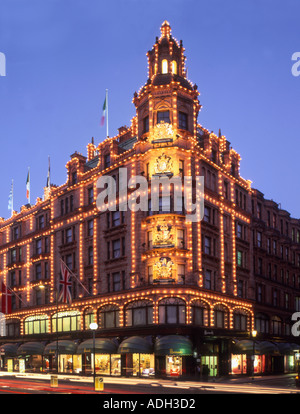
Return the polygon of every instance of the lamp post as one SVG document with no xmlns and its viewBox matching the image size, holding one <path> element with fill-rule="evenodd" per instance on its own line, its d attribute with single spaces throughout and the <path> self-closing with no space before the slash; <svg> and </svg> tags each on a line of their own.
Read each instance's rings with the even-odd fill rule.
<svg viewBox="0 0 300 414">
<path fill-rule="evenodd" d="M 254 379 L 254 370 L 255 354 L 255 338 L 257 334 L 257 332 L 258 331 L 254 330 L 251 332 L 253 344 L 252 361 L 252 382 Z"/>
<path fill-rule="evenodd" d="M 95 366 L 95 332 L 98 328 L 98 327 L 97 323 L 92 322 L 89 326 L 92 331 L 93 335 L 93 376 L 94 386 L 95 384 L 96 371 Z"/>
</svg>

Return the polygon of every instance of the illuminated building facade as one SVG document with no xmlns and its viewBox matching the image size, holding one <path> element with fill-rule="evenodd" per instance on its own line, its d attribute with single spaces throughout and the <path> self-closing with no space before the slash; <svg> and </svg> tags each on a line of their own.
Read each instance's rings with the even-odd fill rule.
<svg viewBox="0 0 300 414">
<path fill-rule="evenodd" d="M 129 127 L 121 127 L 117 136 L 109 137 L 96 146 L 93 140 L 87 147 L 87 157 L 75 152 L 67 164 L 67 180 L 65 184 L 45 189 L 44 198 L 15 212 L 11 218 L 0 222 L 0 265 L 2 279 L 12 290 L 12 313 L 6 316 L 7 328 L 6 337 L 1 339 L 2 369 L 35 370 L 49 371 L 56 368 L 56 354 L 58 350 L 59 372 L 92 372 L 90 322 L 96 322 L 96 372 L 102 375 L 194 376 L 198 368 L 208 366 L 210 376 L 249 373 L 251 368 L 251 331 L 257 329 L 255 372 L 283 372 L 293 368 L 296 337 L 290 336 L 291 314 L 300 308 L 300 224 L 275 203 L 264 199 L 262 194 L 251 188 L 251 183 L 239 175 L 240 156 L 223 135 L 210 132 L 198 123 L 200 106 L 198 88 L 187 79 L 183 44 L 172 37 L 169 22 L 163 22 L 161 34 L 148 54 L 148 81 L 132 98 L 137 112 Z M 168 198 L 158 189 L 158 209 L 154 209 L 150 181 L 152 177 L 192 177 L 193 197 L 197 196 L 196 179 L 199 175 L 204 177 L 204 214 L 202 220 L 187 221 L 186 206 L 175 201 L 175 184 Z M 119 173 L 120 168 L 126 169 L 128 181 L 135 176 L 147 178 L 150 188 L 139 195 L 147 198 L 147 211 L 122 210 L 121 205 L 128 203 L 135 194 L 133 187 L 124 195 Z M 115 211 L 100 211 L 96 203 L 99 192 L 98 179 L 104 176 L 112 176 L 116 183 L 118 200 Z M 72 278 L 72 305 L 56 303 L 61 258 L 76 276 Z"/>
</svg>

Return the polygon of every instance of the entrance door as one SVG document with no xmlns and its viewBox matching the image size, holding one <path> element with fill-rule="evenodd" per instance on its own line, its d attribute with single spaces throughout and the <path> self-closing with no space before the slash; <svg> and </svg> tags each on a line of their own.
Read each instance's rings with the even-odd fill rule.
<svg viewBox="0 0 300 414">
<path fill-rule="evenodd" d="M 202 356 L 201 359 L 201 363 L 202 367 L 205 365 L 207 365 L 209 370 L 209 376 L 214 377 L 216 377 L 218 373 L 218 357 L 216 356 Z"/>
</svg>

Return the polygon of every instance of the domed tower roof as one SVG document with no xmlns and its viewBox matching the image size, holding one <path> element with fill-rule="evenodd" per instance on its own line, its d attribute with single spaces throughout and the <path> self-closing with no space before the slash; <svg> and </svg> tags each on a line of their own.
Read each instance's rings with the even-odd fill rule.
<svg viewBox="0 0 300 414">
<path fill-rule="evenodd" d="M 182 45 L 182 41 L 179 42 L 172 37 L 170 23 L 165 20 L 162 24 L 160 29 L 161 31 L 161 36 L 156 38 L 156 42 L 151 50 L 147 52 L 149 71 L 147 84 L 160 85 L 167 85 L 173 80 L 180 83 L 183 87 L 193 90 L 193 85 L 188 80 L 186 76 L 185 59 L 184 52 L 185 50 Z"/>
</svg>

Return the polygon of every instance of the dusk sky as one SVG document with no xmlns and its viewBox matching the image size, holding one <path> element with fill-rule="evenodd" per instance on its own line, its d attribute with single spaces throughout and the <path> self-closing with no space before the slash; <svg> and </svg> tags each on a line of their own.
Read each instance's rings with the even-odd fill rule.
<svg viewBox="0 0 300 414">
<path fill-rule="evenodd" d="M 105 127 L 100 126 L 105 90 L 109 89 L 109 136 L 116 136 L 120 126 L 129 124 L 136 111 L 132 102 L 133 95 L 147 80 L 147 63 L 146 52 L 151 49 L 163 21 L 168 20 L 175 38 L 184 42 L 189 80 L 197 84 L 200 92 L 200 102 L 203 106 L 197 121 L 209 130 L 217 133 L 220 128 L 235 150 L 241 154 L 241 176 L 253 182 L 252 186 L 264 193 L 266 198 L 275 200 L 294 217 L 300 218 L 299 156 L 300 152 L 300 78 L 291 74 L 293 52 L 300 52 L 300 2 L 296 0 L 171 0 L 0 0 L 0 51 L 6 56 L 6 76 L 0 76 L 0 131 L 1 143 L 0 188 L 1 194 L 0 217 L 9 218 L 8 200 L 12 178 L 15 184 L 14 207 L 17 212 L 26 202 L 26 186 L 27 168 L 31 167 L 31 202 L 42 196 L 46 183 L 49 155 L 51 159 L 51 183 L 61 185 L 66 181 L 66 164 L 73 152 L 77 151 L 86 155 L 86 146 L 94 136 L 96 145 L 105 138 Z"/>
</svg>

